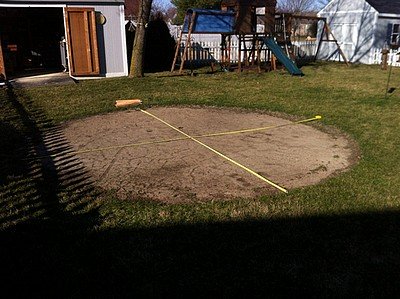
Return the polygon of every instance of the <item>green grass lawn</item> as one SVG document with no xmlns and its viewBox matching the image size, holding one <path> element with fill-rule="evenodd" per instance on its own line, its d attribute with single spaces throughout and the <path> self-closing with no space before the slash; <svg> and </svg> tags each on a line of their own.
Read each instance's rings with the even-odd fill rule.
<svg viewBox="0 0 400 299">
<path fill-rule="evenodd" d="M 304 77 L 292 77 L 283 72 L 237 74 L 233 73 L 199 74 L 195 76 L 169 77 L 164 74 L 152 74 L 142 79 L 125 78 L 84 81 L 77 84 L 0 91 L 1 167 L 0 174 L 0 225 L 2 229 L 0 254 L 5 285 L 16 294 L 25 291 L 34 296 L 99 297 L 144 295 L 161 297 L 198 295 L 237 296 L 253 294 L 263 296 L 283 295 L 332 296 L 368 295 L 373 297 L 399 294 L 400 256 L 400 174 L 400 70 L 394 69 L 390 86 L 398 89 L 385 98 L 387 72 L 376 66 L 346 66 L 339 64 L 322 63 L 303 67 Z M 57 140 L 57 125 L 63 121 L 114 111 L 114 100 L 140 97 L 146 105 L 202 105 L 236 107 L 263 110 L 302 118 L 323 115 L 322 125 L 339 128 L 358 143 L 360 160 L 351 170 L 317 185 L 291 191 L 288 195 L 281 194 L 224 202 L 217 201 L 174 205 L 141 201 L 136 199 L 120 201 L 111 193 L 104 194 L 78 177 L 76 184 L 61 188 L 62 175 L 54 169 L 55 161 L 40 161 L 29 159 L 33 154 L 45 151 L 40 145 L 44 132 L 52 132 Z M 26 288 L 14 287 L 23 282 Z"/>
</svg>

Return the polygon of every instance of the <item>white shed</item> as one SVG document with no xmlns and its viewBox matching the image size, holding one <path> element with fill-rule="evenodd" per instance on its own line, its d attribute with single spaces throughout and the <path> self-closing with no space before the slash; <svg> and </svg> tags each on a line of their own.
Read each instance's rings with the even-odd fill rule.
<svg viewBox="0 0 400 299">
<path fill-rule="evenodd" d="M 102 0 L 98 1 L 88 0 L 33 0 L 7 0 L 0 2 L 0 73 L 10 76 L 18 76 L 41 71 L 48 72 L 64 69 L 73 77 L 105 77 L 128 76 L 128 69 L 124 20 L 124 0 Z"/>
<path fill-rule="evenodd" d="M 399 46 L 400 26 L 400 0 L 331 0 L 328 5 L 319 12 L 317 16 L 326 18 L 333 34 L 339 42 L 343 51 L 350 62 L 357 63 L 372 63 L 374 52 L 377 49 Z M 331 43 L 323 43 L 321 47 L 318 59 L 327 59 L 336 60 L 340 57 L 335 45 Z"/>
</svg>

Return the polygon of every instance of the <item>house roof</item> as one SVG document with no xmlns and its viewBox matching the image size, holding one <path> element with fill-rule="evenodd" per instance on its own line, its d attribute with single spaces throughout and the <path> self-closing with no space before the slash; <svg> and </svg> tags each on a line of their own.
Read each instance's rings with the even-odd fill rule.
<svg viewBox="0 0 400 299">
<path fill-rule="evenodd" d="M 365 0 L 380 13 L 396 14 L 400 14 L 400 0 Z"/>
</svg>

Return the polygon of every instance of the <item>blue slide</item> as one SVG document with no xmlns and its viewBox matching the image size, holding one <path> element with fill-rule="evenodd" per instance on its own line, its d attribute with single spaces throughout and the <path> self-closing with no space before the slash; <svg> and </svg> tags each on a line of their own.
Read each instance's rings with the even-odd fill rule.
<svg viewBox="0 0 400 299">
<path fill-rule="evenodd" d="M 264 42 L 269 49 L 271 50 L 278 60 L 278 61 L 282 63 L 289 72 L 291 75 L 300 76 L 304 76 L 303 72 L 299 69 L 293 61 L 288 57 L 287 56 L 282 49 L 276 42 L 273 38 L 264 38 Z"/>
</svg>

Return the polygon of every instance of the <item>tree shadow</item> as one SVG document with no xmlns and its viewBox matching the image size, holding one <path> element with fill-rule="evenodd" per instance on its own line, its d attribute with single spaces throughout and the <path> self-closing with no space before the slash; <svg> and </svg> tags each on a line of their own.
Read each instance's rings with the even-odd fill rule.
<svg viewBox="0 0 400 299">
<path fill-rule="evenodd" d="M 371 297 L 397 296 L 400 291 L 398 279 L 400 273 L 399 224 L 400 216 L 398 212 L 387 212 L 340 216 L 325 216 L 218 223 L 201 223 L 189 225 L 174 225 L 161 227 L 98 231 L 94 232 L 48 230 L 45 234 L 32 234 L 28 231 L 16 241 L 12 234 L 5 235 L 1 256 L 8 259 L 3 268 L 6 285 L 12 288 L 15 295 L 37 297 L 61 295 L 67 297 L 131 297 L 135 296 L 170 297 L 204 296 L 211 297 L 234 297 L 238 296 L 271 297 L 279 296 L 314 297 L 366 296 Z M 24 288 L 15 287 L 23 282 Z"/>
</svg>

